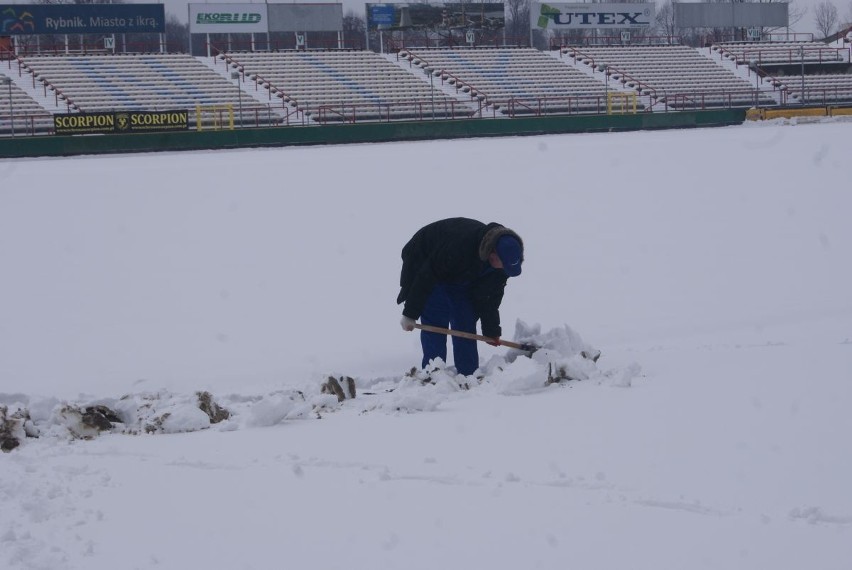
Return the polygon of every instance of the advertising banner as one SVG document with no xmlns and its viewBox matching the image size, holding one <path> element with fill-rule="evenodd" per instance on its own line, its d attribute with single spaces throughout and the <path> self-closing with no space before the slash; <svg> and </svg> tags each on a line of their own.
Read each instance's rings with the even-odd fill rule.
<svg viewBox="0 0 852 570">
<path fill-rule="evenodd" d="M 165 33 L 165 17 L 163 4 L 14 4 L 0 4 L 0 35 L 86 34 L 141 33 Z"/>
<path fill-rule="evenodd" d="M 654 23 L 655 15 L 655 3 L 597 3 L 593 4 L 585 3 L 533 3 L 530 10 L 531 20 L 531 26 L 535 29 L 596 29 L 637 28 L 649 27 Z"/>
<path fill-rule="evenodd" d="M 180 131 L 189 129 L 189 112 L 185 110 L 171 110 L 167 111 L 141 111 L 115 112 L 115 118 L 116 132 L 147 132 Z"/>
<path fill-rule="evenodd" d="M 105 112 L 103 113 L 88 113 L 58 114 L 54 115 L 54 130 L 56 135 L 81 134 L 94 134 L 115 133 L 115 117 L 113 112 Z"/>
<path fill-rule="evenodd" d="M 269 32 L 267 4 L 189 4 L 189 17 L 190 33 L 264 33 Z"/>
<path fill-rule="evenodd" d="M 471 29 L 495 30 L 505 27 L 504 3 L 380 3 L 375 4 L 367 3 L 366 7 L 368 28 L 382 30 L 429 29 L 433 30 L 450 29 L 464 30 Z"/>
<path fill-rule="evenodd" d="M 343 4 L 268 4 L 269 18 L 269 31 L 274 32 L 319 32 L 342 31 L 343 27 Z"/>
<path fill-rule="evenodd" d="M 57 135 L 92 134 L 104 134 L 146 132 L 180 131 L 189 129 L 189 112 L 185 110 L 174 110 L 172 111 L 138 111 L 60 114 L 54 115 L 54 130 Z"/>
</svg>

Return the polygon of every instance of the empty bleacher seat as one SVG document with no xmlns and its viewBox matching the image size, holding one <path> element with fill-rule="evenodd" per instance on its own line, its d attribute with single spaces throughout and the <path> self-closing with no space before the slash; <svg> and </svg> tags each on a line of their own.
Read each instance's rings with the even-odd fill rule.
<svg viewBox="0 0 852 570">
<path fill-rule="evenodd" d="M 579 48 L 567 48 L 562 51 L 574 65 L 605 66 L 612 71 L 614 79 L 633 84 L 633 88 L 638 92 L 648 96 L 651 104 L 661 103 L 667 106 L 682 104 L 685 100 L 702 107 L 750 106 L 755 103 L 755 88 L 753 84 L 723 67 L 693 48 L 679 45 L 636 45 L 632 46 L 586 46 Z M 760 93 L 758 97 L 761 105 L 773 105 L 776 101 L 767 93 Z"/>
</svg>

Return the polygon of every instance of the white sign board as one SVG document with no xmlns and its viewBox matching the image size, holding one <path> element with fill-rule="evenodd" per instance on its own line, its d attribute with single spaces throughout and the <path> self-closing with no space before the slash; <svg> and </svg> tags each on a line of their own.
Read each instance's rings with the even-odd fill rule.
<svg viewBox="0 0 852 570">
<path fill-rule="evenodd" d="M 475 35 L 475 31 L 471 30 L 467 30 L 469 31 L 466 31 L 466 43 L 470 44 L 474 44 L 476 39 Z"/>
<path fill-rule="evenodd" d="M 107 50 L 114 50 L 115 48 L 115 37 L 113 36 L 108 36 L 104 38 L 104 48 Z"/>
<path fill-rule="evenodd" d="M 604 29 L 627 28 L 644 28 L 653 25 L 655 18 L 655 3 L 649 3 L 549 3 L 545 4 L 533 2 L 530 9 L 531 25 L 534 29 Z"/>
<path fill-rule="evenodd" d="M 766 3 L 750 2 L 746 3 L 736 2 L 713 3 L 709 2 L 680 2 L 676 1 L 672 3 L 674 11 L 674 20 L 677 27 L 686 28 L 694 27 L 711 28 L 786 27 L 789 22 L 789 5 L 785 2 L 776 2 Z"/>
<path fill-rule="evenodd" d="M 269 32 L 314 32 L 343 31 L 343 8 L 341 3 L 324 3 L 320 4 L 268 4 Z"/>
<path fill-rule="evenodd" d="M 267 4 L 189 4 L 189 18 L 190 32 L 194 34 L 199 33 L 266 33 L 268 29 Z"/>
</svg>

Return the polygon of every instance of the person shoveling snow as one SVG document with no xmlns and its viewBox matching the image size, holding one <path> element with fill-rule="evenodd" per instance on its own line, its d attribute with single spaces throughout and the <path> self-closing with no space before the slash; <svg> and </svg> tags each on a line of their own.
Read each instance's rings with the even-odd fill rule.
<svg viewBox="0 0 852 570">
<path fill-rule="evenodd" d="M 435 359 L 447 360 L 447 334 L 439 330 L 450 327 L 457 332 L 476 334 L 476 321 L 481 321 L 483 335 L 491 345 L 499 346 L 501 334 L 499 310 L 508 278 L 520 276 L 524 255 L 523 241 L 517 233 L 497 223 L 486 224 L 476 220 L 458 217 L 436 221 L 418 230 L 402 249 L 402 266 L 397 304 L 404 303 L 401 325 L 406 332 L 421 327 L 422 363 L 424 369 Z M 461 335 L 453 335 L 454 363 L 459 374 L 471 376 L 479 366 L 478 350 L 475 339 Z"/>
</svg>

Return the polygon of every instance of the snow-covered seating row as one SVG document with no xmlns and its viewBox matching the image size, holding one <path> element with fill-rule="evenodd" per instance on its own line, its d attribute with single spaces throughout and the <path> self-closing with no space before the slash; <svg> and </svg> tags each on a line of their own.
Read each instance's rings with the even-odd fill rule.
<svg viewBox="0 0 852 570">
<path fill-rule="evenodd" d="M 475 107 L 459 99 L 449 97 L 422 78 L 409 73 L 379 54 L 367 51 L 282 51 L 220 54 L 217 58 L 244 74 L 261 88 L 269 90 L 269 97 L 277 97 L 293 108 L 318 121 L 323 122 L 439 117 L 463 117 L 473 115 Z"/>
<path fill-rule="evenodd" d="M 413 48 L 400 51 L 399 56 L 409 61 L 411 65 L 431 70 L 435 77 L 480 100 L 505 114 L 588 112 L 602 112 L 606 107 L 606 86 L 589 75 L 562 64 L 541 51 L 530 48 L 468 48 L 440 49 Z"/>
<path fill-rule="evenodd" d="M 728 42 L 715 44 L 710 48 L 712 53 L 741 65 L 748 65 L 753 62 L 759 66 L 777 65 L 842 63 L 847 60 L 843 57 L 844 51 L 827 45 L 821 42 L 794 42 Z"/>
<path fill-rule="evenodd" d="M 804 104 L 821 105 L 845 103 L 852 103 L 852 74 L 846 73 L 842 74 L 804 74 Z M 772 86 L 787 92 L 788 103 L 802 102 L 802 88 L 803 80 L 802 76 L 787 75 L 770 78 Z"/>
<path fill-rule="evenodd" d="M 562 55 L 565 60 L 577 66 L 588 66 L 594 69 L 603 69 L 611 81 L 615 80 L 643 95 L 649 96 L 651 102 L 677 108 L 747 106 L 755 104 L 755 85 L 700 54 L 696 49 L 686 46 L 649 45 L 645 46 L 592 46 L 579 48 L 562 47 Z M 772 105 L 776 102 L 769 94 L 761 93 L 759 99 L 761 105 Z"/>
<path fill-rule="evenodd" d="M 48 56 L 27 56 L 23 58 L 24 68 L 32 72 L 37 82 L 41 81 L 62 92 L 61 98 L 67 102 L 69 111 L 92 112 L 103 111 L 188 109 L 193 115 L 196 106 L 219 106 L 232 105 L 236 114 L 241 107 L 245 123 L 278 123 L 278 116 L 272 118 L 269 108 L 240 93 L 238 86 L 214 71 L 192 56 L 181 54 L 135 54 L 131 55 Z"/>
<path fill-rule="evenodd" d="M 50 131 L 53 127 L 52 115 L 30 96 L 13 83 L 8 86 L 0 86 L 0 135 L 11 135 L 13 131 L 18 134 Z M 9 77 L 0 72 L 0 79 Z M 11 91 L 11 103 L 9 95 Z"/>
</svg>

